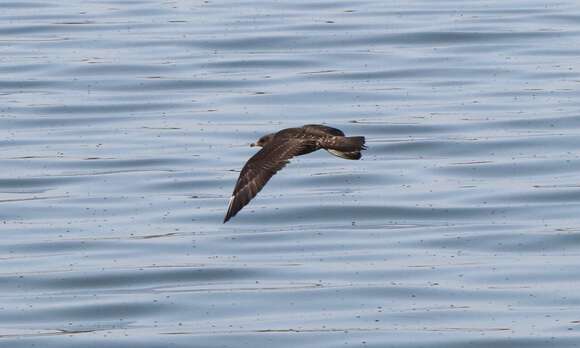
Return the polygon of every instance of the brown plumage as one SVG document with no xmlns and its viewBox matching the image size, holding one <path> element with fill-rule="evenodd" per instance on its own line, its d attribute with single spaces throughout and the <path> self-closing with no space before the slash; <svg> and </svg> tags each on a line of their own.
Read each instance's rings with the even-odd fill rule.
<svg viewBox="0 0 580 348">
<path fill-rule="evenodd" d="M 361 151 L 366 149 L 365 144 L 365 138 L 361 136 L 347 137 L 338 129 L 321 125 L 306 125 L 299 128 L 289 128 L 261 137 L 257 143 L 250 145 L 263 147 L 247 161 L 240 174 L 235 187 L 224 220 L 224 224 L 245 206 L 265 185 L 272 176 L 286 165 L 292 157 L 307 154 L 320 149 L 324 149 L 336 156 L 347 159 L 356 160 L 361 159 Z"/>
</svg>

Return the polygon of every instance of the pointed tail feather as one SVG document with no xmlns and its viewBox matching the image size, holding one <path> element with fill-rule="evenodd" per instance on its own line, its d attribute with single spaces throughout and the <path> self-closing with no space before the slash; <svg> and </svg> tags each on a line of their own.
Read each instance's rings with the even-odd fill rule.
<svg viewBox="0 0 580 348">
<path fill-rule="evenodd" d="M 361 151 L 366 149 L 365 142 L 365 137 L 361 136 L 348 137 L 340 136 L 334 136 L 324 139 L 321 143 L 322 147 L 332 154 L 339 157 L 351 160 L 357 160 L 361 158 Z"/>
<path fill-rule="evenodd" d="M 365 142 L 365 137 L 361 136 L 348 137 L 336 136 L 332 136 L 334 137 L 329 137 L 323 140 L 322 143 L 323 147 L 328 150 L 329 149 L 337 150 L 341 152 L 354 152 L 364 150 L 366 149 Z"/>
<path fill-rule="evenodd" d="M 361 152 L 359 151 L 347 152 L 343 152 L 336 150 L 331 149 L 327 149 L 327 151 L 333 155 L 346 159 L 353 160 L 357 160 L 361 158 Z"/>
</svg>

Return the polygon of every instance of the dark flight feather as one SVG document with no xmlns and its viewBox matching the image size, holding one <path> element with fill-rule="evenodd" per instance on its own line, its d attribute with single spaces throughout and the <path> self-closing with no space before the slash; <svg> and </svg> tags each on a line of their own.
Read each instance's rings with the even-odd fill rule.
<svg viewBox="0 0 580 348">
<path fill-rule="evenodd" d="M 227 213 L 224 220 L 225 223 L 254 198 L 276 172 L 282 169 L 290 161 L 288 160 L 301 152 L 303 145 L 298 139 L 287 138 L 282 141 L 272 142 L 265 146 L 247 161 L 241 172 L 231 197 Z"/>
</svg>

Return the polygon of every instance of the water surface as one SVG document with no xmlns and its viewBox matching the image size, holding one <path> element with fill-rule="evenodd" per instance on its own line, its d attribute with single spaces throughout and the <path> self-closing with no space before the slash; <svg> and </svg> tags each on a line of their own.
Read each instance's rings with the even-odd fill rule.
<svg viewBox="0 0 580 348">
<path fill-rule="evenodd" d="M 579 71 L 580 9 L 576 2 L 506 1 L 467 2 L 301 1 L 21 1 L 2 2 L 0 18 L 0 167 L 0 344 L 12 347 L 254 347 L 260 345 L 283 347 L 572 347 L 580 345 L 580 269 L 580 132 Z M 346 161 L 321 152 L 293 160 L 246 208 L 227 224 L 221 223 L 240 168 L 256 149 L 246 146 L 268 132 L 309 123 L 324 123 L 367 138 L 369 147 L 361 161 Z"/>
</svg>

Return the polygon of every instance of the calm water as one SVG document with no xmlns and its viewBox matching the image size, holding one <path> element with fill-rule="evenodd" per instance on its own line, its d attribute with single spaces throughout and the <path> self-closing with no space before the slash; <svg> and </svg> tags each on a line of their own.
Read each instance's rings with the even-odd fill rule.
<svg viewBox="0 0 580 348">
<path fill-rule="evenodd" d="M 5 347 L 446 347 L 580 347 L 580 6 L 576 1 L 254 1 L 49 1 L 17 0 L 0 3 L 0 346 Z M 221 224 L 239 169 L 256 150 L 246 146 L 265 133 L 308 123 L 324 123 L 368 138 L 369 148 L 361 162 L 345 161 L 321 152 L 295 159 L 229 224 Z"/>
</svg>

